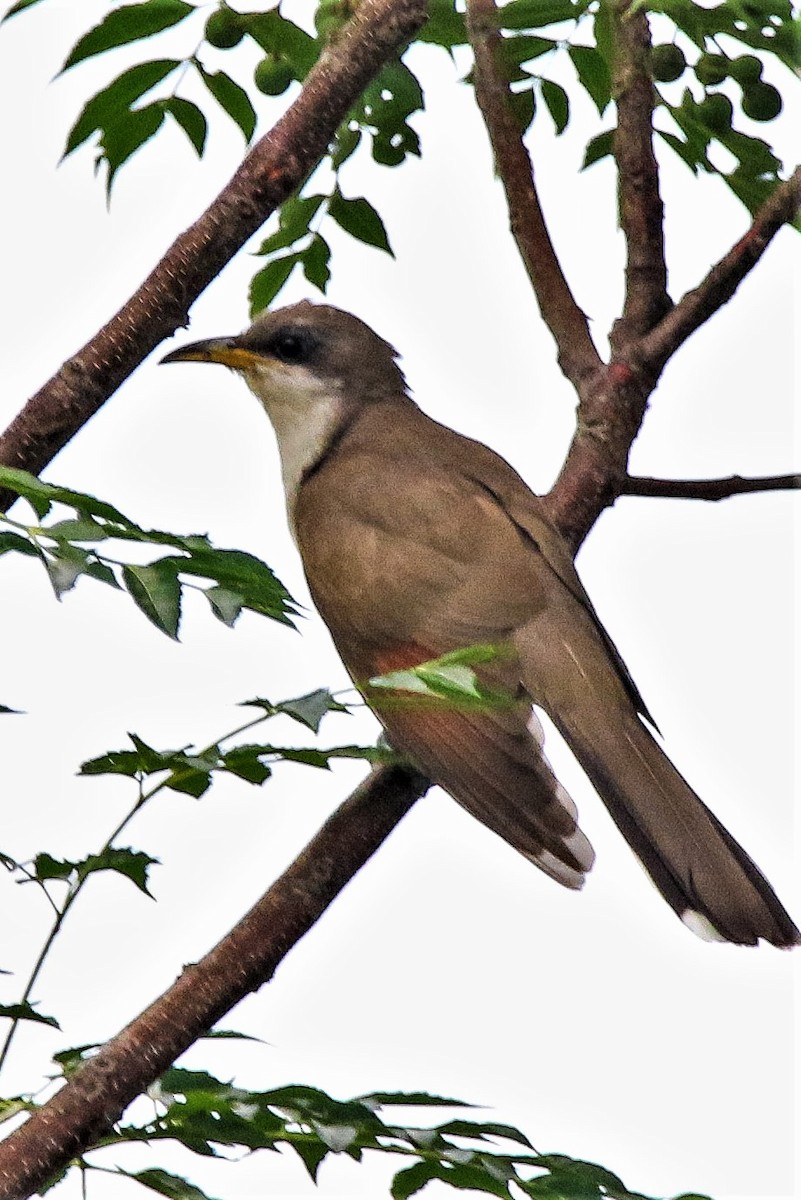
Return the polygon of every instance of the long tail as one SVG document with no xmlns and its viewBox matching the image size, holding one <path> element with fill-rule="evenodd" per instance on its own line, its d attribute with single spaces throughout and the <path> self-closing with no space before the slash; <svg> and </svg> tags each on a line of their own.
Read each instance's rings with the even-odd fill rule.
<svg viewBox="0 0 801 1200">
<path fill-rule="evenodd" d="M 548 631 L 531 627 L 523 632 L 521 652 L 527 684 L 536 701 L 543 704 L 588 775 L 622 833 L 667 902 L 691 930 L 707 938 L 754 946 L 760 938 L 780 948 L 801 943 L 801 934 L 758 867 L 684 780 L 634 711 L 633 705 L 595 631 L 558 620 Z M 547 633 L 546 664 L 542 662 L 543 635 Z"/>
</svg>

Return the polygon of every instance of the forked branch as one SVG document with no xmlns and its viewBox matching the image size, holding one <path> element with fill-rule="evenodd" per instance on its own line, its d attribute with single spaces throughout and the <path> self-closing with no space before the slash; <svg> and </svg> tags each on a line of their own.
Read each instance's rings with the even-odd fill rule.
<svg viewBox="0 0 801 1200">
<path fill-rule="evenodd" d="M 640 361 L 647 364 L 651 370 L 659 371 L 680 346 L 703 324 L 730 300 L 743 280 L 755 266 L 780 228 L 795 219 L 801 209 L 801 166 L 797 166 L 790 177 L 779 185 L 759 210 L 746 234 L 714 265 L 700 284 L 686 294 L 652 331 L 643 338 L 637 351 Z"/>
</svg>

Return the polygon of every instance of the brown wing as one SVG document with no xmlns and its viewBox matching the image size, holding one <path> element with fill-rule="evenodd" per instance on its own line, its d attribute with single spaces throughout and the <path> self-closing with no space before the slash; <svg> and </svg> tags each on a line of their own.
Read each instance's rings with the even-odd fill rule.
<svg viewBox="0 0 801 1200">
<path fill-rule="evenodd" d="M 393 411 L 391 437 L 373 412 L 365 427 L 355 430 L 301 487 L 295 514 L 295 527 L 312 595 L 352 676 L 362 686 L 374 675 L 436 657 L 447 651 L 480 642 L 506 642 L 546 599 L 538 585 L 529 548 L 493 498 L 469 478 L 453 471 L 424 439 L 432 426 L 417 410 L 400 408 L 400 420 Z M 501 708 L 468 709 L 428 702 L 389 703 L 373 694 L 369 700 L 395 744 L 476 817 L 566 886 L 579 887 L 594 858 L 591 847 L 577 827 L 575 806 L 559 784 L 541 752 L 541 733 L 532 736 L 530 699 L 521 690 L 518 660 L 512 655 L 484 671 L 520 700 Z M 409 454 L 411 444 L 429 452 Z"/>
</svg>

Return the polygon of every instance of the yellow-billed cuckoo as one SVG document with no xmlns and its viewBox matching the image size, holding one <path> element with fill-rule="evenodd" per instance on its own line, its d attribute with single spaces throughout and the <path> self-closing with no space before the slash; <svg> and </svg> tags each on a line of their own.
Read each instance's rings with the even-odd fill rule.
<svg viewBox="0 0 801 1200">
<path fill-rule="evenodd" d="M 541 706 L 561 731 L 631 847 L 668 903 L 693 931 L 709 939 L 754 945 L 760 938 L 781 947 L 797 944 L 801 935 L 761 872 L 675 769 L 643 722 L 648 712 L 616 649 L 601 625 L 574 568 L 571 555 L 536 498 L 511 466 L 493 451 L 429 419 L 410 397 L 393 348 L 356 317 L 332 307 L 303 302 L 260 316 L 244 334 L 192 343 L 167 355 L 164 361 L 216 362 L 238 371 L 264 406 L 277 434 L 290 525 L 301 554 L 311 594 L 355 683 L 362 686 L 374 676 L 409 667 L 476 643 L 501 644 L 507 652 L 481 670 L 486 681 L 503 687 L 515 702 L 475 708 L 446 702 L 395 704 L 366 693 L 392 742 L 466 809 L 561 884 L 578 889 L 594 859 L 593 849 L 577 825 L 577 810 L 542 754 L 542 732 L 530 706 Z"/>
</svg>

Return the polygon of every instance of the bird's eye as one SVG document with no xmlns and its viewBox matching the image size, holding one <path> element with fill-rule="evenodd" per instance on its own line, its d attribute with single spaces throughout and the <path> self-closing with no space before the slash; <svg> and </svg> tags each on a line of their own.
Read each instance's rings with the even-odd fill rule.
<svg viewBox="0 0 801 1200">
<path fill-rule="evenodd" d="M 282 333 L 275 339 L 271 348 L 276 357 L 287 363 L 298 363 L 304 361 L 307 355 L 307 345 L 305 339 L 295 333 Z"/>
</svg>

